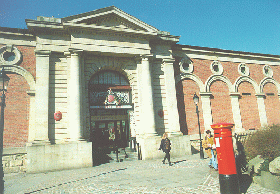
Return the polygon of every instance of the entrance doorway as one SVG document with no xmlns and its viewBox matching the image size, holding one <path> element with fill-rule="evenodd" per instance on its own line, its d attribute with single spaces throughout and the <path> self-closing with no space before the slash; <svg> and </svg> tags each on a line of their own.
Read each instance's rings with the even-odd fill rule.
<svg viewBox="0 0 280 194">
<path fill-rule="evenodd" d="M 100 120 L 102 121 L 94 121 L 94 127 L 91 132 L 92 134 L 92 139 L 94 143 L 95 147 L 105 147 L 112 148 L 116 147 L 120 148 L 124 148 L 128 146 L 129 137 L 129 133 L 127 120 L 118 120 L 116 121 L 112 120 L 104 121 Z"/>
<path fill-rule="evenodd" d="M 130 133 L 128 123 L 128 117 L 127 110 L 110 110 L 95 109 L 91 110 L 91 139 L 95 148 L 113 148 L 117 147 L 120 148 L 124 148 L 128 146 L 129 139 L 130 137 Z"/>
<path fill-rule="evenodd" d="M 108 70 L 102 70 L 93 75 L 89 82 L 89 86 L 90 122 L 90 134 L 93 148 L 92 146 L 93 161 L 97 164 L 101 163 L 108 160 L 107 154 L 111 154 L 111 151 L 118 153 L 118 148 L 124 148 L 128 147 L 129 142 L 130 138 L 130 132 L 128 111 L 131 111 L 133 106 L 132 105 L 131 88 L 128 79 L 122 74 L 116 71 Z"/>
</svg>

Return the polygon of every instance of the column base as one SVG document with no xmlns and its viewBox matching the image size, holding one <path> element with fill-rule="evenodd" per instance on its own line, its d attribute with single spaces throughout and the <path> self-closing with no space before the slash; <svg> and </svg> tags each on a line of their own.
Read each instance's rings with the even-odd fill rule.
<svg viewBox="0 0 280 194">
<path fill-rule="evenodd" d="M 48 140 L 35 140 L 31 142 L 29 142 L 28 141 L 27 146 L 38 145 L 48 145 L 52 143 Z"/>
<path fill-rule="evenodd" d="M 180 131 L 176 131 L 178 132 L 167 132 L 169 138 L 170 137 L 182 136 L 184 134 Z"/>
<path fill-rule="evenodd" d="M 68 139 L 64 142 L 70 142 L 68 143 L 75 142 L 88 142 L 84 139 L 83 138 L 79 139 Z"/>
</svg>

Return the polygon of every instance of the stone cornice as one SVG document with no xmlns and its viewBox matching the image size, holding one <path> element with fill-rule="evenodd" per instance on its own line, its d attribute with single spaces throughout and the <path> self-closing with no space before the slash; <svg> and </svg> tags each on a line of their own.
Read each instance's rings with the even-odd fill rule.
<svg viewBox="0 0 280 194">
<path fill-rule="evenodd" d="M 63 23 L 64 29 L 75 30 L 80 30 L 78 31 L 85 30 L 91 30 L 95 32 L 114 32 L 114 34 L 124 33 L 125 34 L 135 35 L 147 37 L 155 36 L 158 34 L 154 32 L 147 32 L 139 30 L 127 29 L 129 28 L 113 27 L 102 26 L 92 25 L 78 24 L 72 23 Z"/>
<path fill-rule="evenodd" d="M 217 60 L 223 62 L 228 62 L 228 61 L 236 63 L 245 63 L 250 64 L 248 63 L 259 64 L 280 65 L 280 56 L 278 55 L 274 55 L 255 53 L 246 52 L 238 51 L 226 50 L 214 48 L 200 47 L 196 46 L 180 45 L 174 45 L 172 48 L 174 57 L 183 57 L 186 55 L 191 58 L 203 59 L 208 60 Z"/>
</svg>

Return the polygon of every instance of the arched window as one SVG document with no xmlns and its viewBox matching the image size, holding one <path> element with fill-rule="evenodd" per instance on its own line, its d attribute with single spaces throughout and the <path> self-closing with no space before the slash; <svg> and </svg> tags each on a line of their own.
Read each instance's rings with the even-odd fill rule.
<svg viewBox="0 0 280 194">
<path fill-rule="evenodd" d="M 90 79 L 90 84 L 93 85 L 100 85 L 98 84 L 107 85 L 125 85 L 129 85 L 129 83 L 127 79 L 121 74 L 117 72 L 113 71 L 102 71 L 93 76 L 91 80 Z"/>
<path fill-rule="evenodd" d="M 129 104 L 131 100 L 130 97 L 130 92 L 131 88 L 129 82 L 125 76 L 118 72 L 110 70 L 105 70 L 107 71 L 101 71 L 96 74 L 90 79 L 89 86 L 89 97 L 90 105 L 99 105 L 114 104 L 118 105 L 123 104 Z M 110 100 L 114 95 L 114 101 L 110 101 Z M 107 97 L 110 96 L 110 98 Z M 118 101 L 115 100 L 118 99 Z"/>
</svg>

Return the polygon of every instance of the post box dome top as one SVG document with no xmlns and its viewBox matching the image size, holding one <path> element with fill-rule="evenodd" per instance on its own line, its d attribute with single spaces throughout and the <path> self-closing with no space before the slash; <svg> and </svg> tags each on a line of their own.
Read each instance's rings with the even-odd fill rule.
<svg viewBox="0 0 280 194">
<path fill-rule="evenodd" d="M 212 130 L 213 129 L 227 128 L 231 128 L 235 125 L 231 123 L 219 123 L 211 125 Z"/>
</svg>

